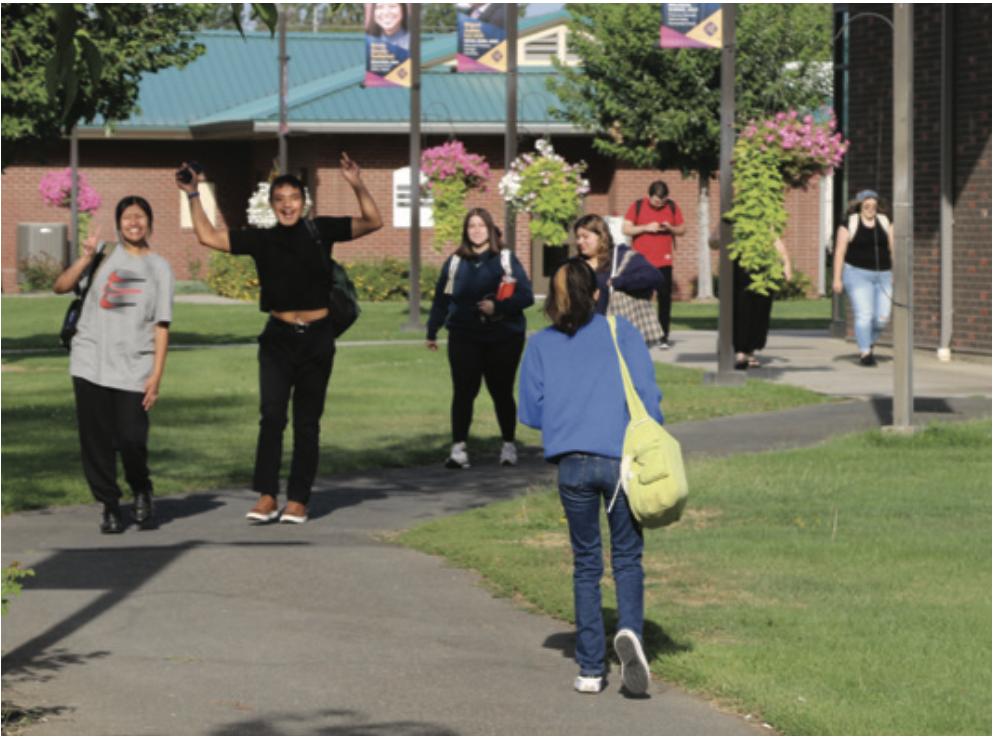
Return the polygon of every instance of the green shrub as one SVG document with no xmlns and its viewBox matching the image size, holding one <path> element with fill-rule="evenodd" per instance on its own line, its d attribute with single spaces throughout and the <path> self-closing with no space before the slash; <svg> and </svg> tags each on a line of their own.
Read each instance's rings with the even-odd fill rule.
<svg viewBox="0 0 994 736">
<path fill-rule="evenodd" d="M 808 299 L 810 294 L 815 293 L 816 286 L 805 273 L 799 270 L 794 270 L 790 281 L 780 282 L 778 291 L 773 292 L 775 301 L 799 301 Z"/>
<path fill-rule="evenodd" d="M 408 299 L 410 270 L 407 263 L 391 257 L 369 261 L 358 260 L 341 262 L 355 286 L 358 299 L 365 302 L 402 302 Z M 214 252 L 211 256 L 206 281 L 211 292 L 220 296 L 246 301 L 259 301 L 259 284 L 254 262 L 249 258 L 232 256 L 226 253 Z M 422 266 L 420 282 L 421 300 L 431 300 L 440 271 L 439 266 Z"/>
<path fill-rule="evenodd" d="M 389 257 L 372 261 L 350 261 L 342 263 L 355 286 L 359 301 L 377 302 L 406 301 L 409 296 L 409 285 L 410 271 L 408 263 Z M 421 300 L 430 300 L 434 292 L 434 288 L 440 273 L 439 266 L 428 266 L 421 267 L 420 282 Z"/>
<path fill-rule="evenodd" d="M 211 292 L 217 295 L 242 301 L 259 301 L 259 283 L 254 261 L 250 258 L 233 256 L 223 252 L 215 251 L 211 253 L 208 268 L 206 282 Z"/>
<path fill-rule="evenodd" d="M 57 279 L 64 270 L 63 265 L 46 253 L 43 253 L 20 260 L 20 270 L 24 278 L 22 285 L 22 291 L 51 291 Z"/>
</svg>

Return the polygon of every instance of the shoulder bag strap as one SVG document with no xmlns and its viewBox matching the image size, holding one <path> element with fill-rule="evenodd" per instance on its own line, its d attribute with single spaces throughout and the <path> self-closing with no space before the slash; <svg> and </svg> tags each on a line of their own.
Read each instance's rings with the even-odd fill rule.
<svg viewBox="0 0 994 736">
<path fill-rule="evenodd" d="M 631 377 L 619 346 L 617 337 L 616 316 L 611 316 L 607 318 L 609 323 L 619 361 L 620 368 L 625 389 L 630 416 L 632 422 L 641 422 L 648 418 L 648 414 L 643 403 L 637 393 L 631 380 Z"/>
<path fill-rule="evenodd" d="M 86 277 L 85 283 L 78 293 L 81 301 L 84 301 L 100 269 L 117 246 L 117 242 L 104 242 L 98 251 Z"/>
<path fill-rule="evenodd" d="M 460 261 L 460 257 L 454 253 L 450 258 L 450 262 L 447 281 L 444 293 L 451 296 L 453 294 L 455 277 Z"/>
</svg>

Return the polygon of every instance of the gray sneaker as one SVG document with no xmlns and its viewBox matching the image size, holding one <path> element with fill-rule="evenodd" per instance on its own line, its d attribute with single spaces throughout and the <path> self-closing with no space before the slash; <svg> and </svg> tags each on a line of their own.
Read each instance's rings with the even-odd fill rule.
<svg viewBox="0 0 994 736">
<path fill-rule="evenodd" d="M 466 449 L 465 443 L 457 443 L 452 446 L 450 456 L 445 463 L 445 467 L 451 469 L 464 469 L 470 467 L 468 456 Z"/>
<path fill-rule="evenodd" d="M 630 629 L 622 629 L 617 634 L 614 641 L 614 648 L 620 659 L 622 670 L 622 680 L 625 687 L 631 694 L 638 695 L 645 694 L 648 690 L 651 677 L 648 664 L 643 653 L 642 646 L 637 636 Z"/>
</svg>

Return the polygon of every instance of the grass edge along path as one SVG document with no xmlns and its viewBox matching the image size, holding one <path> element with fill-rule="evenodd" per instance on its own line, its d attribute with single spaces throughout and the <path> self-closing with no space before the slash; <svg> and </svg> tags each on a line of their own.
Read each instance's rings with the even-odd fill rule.
<svg viewBox="0 0 994 736">
<path fill-rule="evenodd" d="M 689 468 L 691 495 L 687 515 L 678 525 L 646 534 L 646 649 L 655 676 L 710 699 L 722 708 L 768 722 L 783 736 L 820 736 L 986 734 L 991 732 L 991 649 L 987 626 L 991 618 L 991 421 L 932 426 L 911 438 L 875 432 L 842 437 L 816 447 L 695 462 Z M 514 598 L 534 610 L 572 622 L 571 555 L 566 526 L 556 492 L 545 491 L 422 525 L 398 535 L 398 543 L 445 558 L 450 564 L 478 571 L 496 594 Z M 608 573 L 603 584 L 605 617 L 610 628 L 617 622 L 612 582 Z"/>
</svg>

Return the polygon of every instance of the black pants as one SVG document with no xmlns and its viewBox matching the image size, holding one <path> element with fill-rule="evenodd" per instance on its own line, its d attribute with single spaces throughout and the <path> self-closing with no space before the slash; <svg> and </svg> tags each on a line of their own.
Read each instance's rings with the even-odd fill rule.
<svg viewBox="0 0 994 736">
<path fill-rule="evenodd" d="M 663 266 L 658 268 L 664 279 L 657 290 L 657 300 L 658 318 L 664 335 L 664 339 L 668 340 L 670 332 L 673 273 L 673 266 Z"/>
<path fill-rule="evenodd" d="M 253 488 L 262 494 L 278 496 L 284 432 L 288 422 L 288 412 L 292 399 L 293 415 L 293 454 L 287 488 L 287 499 L 307 505 L 318 468 L 320 424 L 335 353 L 335 344 L 329 319 L 324 319 L 311 323 L 303 329 L 271 317 L 259 339 L 260 427 L 257 446 Z"/>
<path fill-rule="evenodd" d="M 750 355 L 765 347 L 770 326 L 773 300 L 772 294 L 764 296 L 747 288 L 752 283 L 751 274 L 737 263 L 733 261 L 733 348 L 735 352 Z"/>
<path fill-rule="evenodd" d="M 514 398 L 514 382 L 524 347 L 524 335 L 518 335 L 508 340 L 497 342 L 489 342 L 467 339 L 458 335 L 450 335 L 448 351 L 453 387 L 451 418 L 453 443 L 465 442 L 468 438 L 473 415 L 474 403 L 484 379 L 494 404 L 502 437 L 505 442 L 514 442 L 517 422 L 516 404 Z"/>
<path fill-rule="evenodd" d="M 78 377 L 73 377 L 84 475 L 95 499 L 109 507 L 118 507 L 122 492 L 117 480 L 117 453 L 121 456 L 126 481 L 133 493 L 151 492 L 153 488 L 148 467 L 148 453 L 149 417 L 143 405 L 144 393 L 103 387 Z"/>
</svg>

